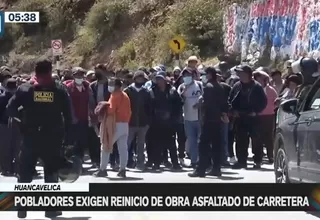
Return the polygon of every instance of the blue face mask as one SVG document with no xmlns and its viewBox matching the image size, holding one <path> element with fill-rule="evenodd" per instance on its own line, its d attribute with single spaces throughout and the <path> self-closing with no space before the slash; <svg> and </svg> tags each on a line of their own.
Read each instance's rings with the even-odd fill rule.
<svg viewBox="0 0 320 220">
<path fill-rule="evenodd" d="M 208 81 L 206 74 L 205 76 L 204 74 L 201 78 L 201 79 L 203 83 L 207 83 Z"/>
<path fill-rule="evenodd" d="M 186 85 L 189 85 L 192 81 L 192 77 L 190 76 L 185 76 L 187 77 L 183 77 L 183 80 Z"/>
<path fill-rule="evenodd" d="M 83 79 L 75 78 L 75 82 L 77 85 L 81 85 L 83 83 Z"/>
</svg>

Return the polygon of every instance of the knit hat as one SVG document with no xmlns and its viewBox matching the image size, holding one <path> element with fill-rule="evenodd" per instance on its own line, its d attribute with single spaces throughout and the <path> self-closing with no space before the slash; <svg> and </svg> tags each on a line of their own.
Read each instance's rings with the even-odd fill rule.
<svg viewBox="0 0 320 220">
<path fill-rule="evenodd" d="M 133 78 L 134 81 L 137 77 L 142 77 L 146 80 L 148 80 L 148 76 L 146 75 L 144 71 L 140 70 L 139 70 L 135 72 Z"/>
<path fill-rule="evenodd" d="M 180 67 L 176 66 L 175 68 L 174 66 L 173 72 L 178 71 L 176 70 L 181 71 Z"/>
</svg>

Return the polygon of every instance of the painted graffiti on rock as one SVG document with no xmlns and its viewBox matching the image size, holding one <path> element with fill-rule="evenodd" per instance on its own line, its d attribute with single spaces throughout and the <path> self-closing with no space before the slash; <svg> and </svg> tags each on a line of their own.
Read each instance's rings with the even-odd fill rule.
<svg viewBox="0 0 320 220">
<path fill-rule="evenodd" d="M 308 53 L 314 56 L 318 56 L 320 49 L 320 0 L 259 0 L 246 7 L 233 4 L 228 8 L 228 12 L 225 21 L 232 21 L 232 25 L 225 25 L 225 46 L 228 51 L 241 52 L 242 58 L 250 54 L 256 54 L 260 55 L 266 48 L 266 44 L 267 40 L 271 41 L 271 60 L 278 56 L 294 58 Z"/>
</svg>

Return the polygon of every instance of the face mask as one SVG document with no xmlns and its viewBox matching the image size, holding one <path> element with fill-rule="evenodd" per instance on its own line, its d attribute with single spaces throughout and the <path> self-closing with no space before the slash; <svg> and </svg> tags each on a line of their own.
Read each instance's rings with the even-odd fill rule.
<svg viewBox="0 0 320 220">
<path fill-rule="evenodd" d="M 115 88 L 114 86 L 108 86 L 108 90 L 110 93 L 114 92 Z"/>
<path fill-rule="evenodd" d="M 83 79 L 81 79 L 75 78 L 75 82 L 77 85 L 81 85 L 83 83 Z"/>
<path fill-rule="evenodd" d="M 204 75 L 204 77 L 203 75 L 201 79 L 203 83 L 207 83 L 208 81 L 207 77 Z"/>
<path fill-rule="evenodd" d="M 190 76 L 186 76 L 188 77 L 184 77 L 183 80 L 185 84 L 189 85 L 192 81 L 192 77 Z"/>
<path fill-rule="evenodd" d="M 141 88 L 142 87 L 144 83 L 138 82 L 140 83 L 136 82 L 135 81 L 135 85 L 137 88 Z"/>
</svg>

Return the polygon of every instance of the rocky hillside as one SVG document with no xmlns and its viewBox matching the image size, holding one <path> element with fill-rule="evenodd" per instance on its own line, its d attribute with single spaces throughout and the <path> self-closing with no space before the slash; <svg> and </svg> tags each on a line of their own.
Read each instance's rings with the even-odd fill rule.
<svg viewBox="0 0 320 220">
<path fill-rule="evenodd" d="M 50 43 L 52 39 L 62 39 L 64 46 L 64 54 L 61 61 L 64 66 L 75 65 L 80 65 L 87 67 L 99 62 L 108 63 L 110 67 L 117 68 L 123 67 L 132 68 L 142 65 L 150 66 L 159 63 L 172 63 L 173 55 L 168 46 L 168 42 L 174 35 L 180 35 L 184 37 L 187 43 L 184 51 L 181 55 L 181 61 L 192 54 L 197 54 L 203 59 L 214 56 L 223 50 L 222 40 L 223 6 L 228 1 L 202 0 L 10 0 L 2 0 L 0 7 L 7 10 L 18 11 L 40 11 L 40 24 L 5 24 L 5 35 L 0 40 L 0 53 L 2 62 L 8 62 L 10 66 L 15 66 L 27 72 L 32 67 L 33 61 L 41 56 L 50 56 Z"/>
</svg>

